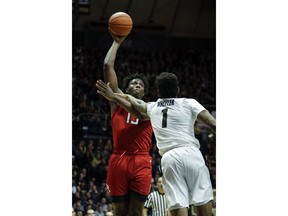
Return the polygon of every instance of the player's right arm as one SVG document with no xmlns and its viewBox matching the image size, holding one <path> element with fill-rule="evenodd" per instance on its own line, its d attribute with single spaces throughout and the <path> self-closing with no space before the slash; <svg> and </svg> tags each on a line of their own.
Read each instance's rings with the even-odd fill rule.
<svg viewBox="0 0 288 216">
<path fill-rule="evenodd" d="M 125 37 L 118 37 L 111 34 L 113 38 L 113 42 L 110 48 L 105 57 L 104 62 L 103 68 L 104 78 L 105 83 L 110 83 L 110 86 L 114 93 L 122 93 L 118 86 L 118 81 L 116 73 L 114 67 L 114 65 L 118 49 L 123 41 L 124 41 Z"/>
<path fill-rule="evenodd" d="M 110 86 L 113 92 L 118 93 L 122 93 L 118 86 L 118 81 L 114 66 L 115 61 L 118 49 L 126 37 L 127 36 L 122 37 L 118 37 L 111 34 L 113 38 L 113 42 L 105 57 L 104 62 L 103 68 L 103 72 L 105 83 L 110 83 Z M 109 100 L 111 108 L 111 113 L 112 113 L 116 106 L 115 102 Z"/>
</svg>

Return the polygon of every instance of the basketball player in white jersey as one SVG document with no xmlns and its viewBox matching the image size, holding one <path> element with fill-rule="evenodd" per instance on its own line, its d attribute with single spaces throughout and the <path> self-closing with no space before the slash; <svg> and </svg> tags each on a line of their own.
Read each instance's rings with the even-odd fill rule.
<svg viewBox="0 0 288 216">
<path fill-rule="evenodd" d="M 159 152 L 162 157 L 161 164 L 163 175 L 163 183 L 169 210 L 172 216 L 187 216 L 189 204 L 196 206 L 197 216 L 212 216 L 212 208 L 213 192 L 208 169 L 201 154 L 199 141 L 195 138 L 194 131 L 194 124 L 196 120 L 200 121 L 207 125 L 215 134 L 216 130 L 216 120 L 201 104 L 194 99 L 182 98 L 177 98 L 179 91 L 178 83 L 176 75 L 166 72 L 162 72 L 156 79 L 157 93 L 160 98 L 155 102 L 146 103 L 129 95 L 122 96 L 126 98 L 131 103 L 134 108 L 143 113 L 147 113 L 150 118 L 156 139 Z M 110 100 L 115 100 L 115 98 L 120 96 L 115 94 L 111 91 L 110 87 L 101 81 L 97 81 L 98 93 Z"/>
</svg>

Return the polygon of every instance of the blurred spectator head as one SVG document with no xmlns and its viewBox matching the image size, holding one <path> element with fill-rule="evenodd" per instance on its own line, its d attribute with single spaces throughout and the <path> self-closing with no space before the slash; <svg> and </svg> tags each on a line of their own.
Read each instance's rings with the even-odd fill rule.
<svg viewBox="0 0 288 216">
<path fill-rule="evenodd" d="M 107 211 L 105 215 L 106 216 L 113 216 L 113 215 L 112 211 Z"/>
<path fill-rule="evenodd" d="M 89 209 L 88 211 L 87 209 L 86 216 L 94 216 L 94 214 L 95 214 L 93 209 Z"/>
<path fill-rule="evenodd" d="M 76 216 L 83 216 L 83 212 L 81 211 L 77 211 L 77 212 Z"/>
<path fill-rule="evenodd" d="M 102 204 L 106 204 L 107 200 L 106 201 L 106 197 L 102 197 L 101 202 Z"/>
<path fill-rule="evenodd" d="M 109 203 L 107 206 L 107 211 L 111 211 L 112 213 L 113 208 L 112 203 Z"/>
</svg>

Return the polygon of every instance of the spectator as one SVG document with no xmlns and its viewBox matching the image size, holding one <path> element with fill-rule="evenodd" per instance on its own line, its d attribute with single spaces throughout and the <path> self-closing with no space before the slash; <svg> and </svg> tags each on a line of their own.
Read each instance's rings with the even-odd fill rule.
<svg viewBox="0 0 288 216">
<path fill-rule="evenodd" d="M 83 212 L 81 211 L 77 211 L 77 212 L 76 216 L 83 216 Z"/>
<path fill-rule="evenodd" d="M 107 212 L 112 212 L 113 210 L 112 203 L 108 203 L 107 208 Z"/>
<path fill-rule="evenodd" d="M 95 212 L 95 216 L 105 216 L 105 213 L 104 213 L 102 204 L 98 204 L 97 206 L 97 210 Z"/>
<path fill-rule="evenodd" d="M 113 216 L 113 212 L 111 211 L 107 211 L 105 215 L 106 216 Z"/>
<path fill-rule="evenodd" d="M 90 209 L 86 211 L 86 216 L 94 216 L 95 213 L 93 209 Z"/>
<path fill-rule="evenodd" d="M 108 207 L 107 202 L 107 201 L 106 197 L 102 197 L 101 202 L 103 211 L 105 211 L 106 212 Z"/>
<path fill-rule="evenodd" d="M 92 200 L 97 201 L 100 199 L 100 193 L 99 193 L 96 185 L 93 185 L 92 187 L 92 191 L 90 192 Z"/>
<path fill-rule="evenodd" d="M 75 148 L 74 149 L 74 153 L 73 153 L 75 156 L 75 163 L 80 167 L 78 168 L 83 168 L 85 164 L 85 160 L 84 159 L 86 151 L 85 142 L 86 141 L 82 140 L 77 144 L 79 145 Z"/>
<path fill-rule="evenodd" d="M 73 207 L 77 213 L 79 211 L 84 212 L 84 206 L 82 204 L 80 199 L 78 199 L 74 205 Z"/>
</svg>

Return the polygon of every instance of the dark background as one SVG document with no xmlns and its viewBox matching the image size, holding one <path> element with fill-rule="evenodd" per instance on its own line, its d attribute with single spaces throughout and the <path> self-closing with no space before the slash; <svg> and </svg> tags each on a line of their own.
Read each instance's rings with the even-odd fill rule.
<svg viewBox="0 0 288 216">
<path fill-rule="evenodd" d="M 216 30 L 216 1 L 214 0 L 126 0 L 117 1 L 105 0 L 87 0 L 87 4 L 75 1 L 73 4 L 73 43 L 83 43 L 87 46 L 93 46 L 98 45 L 103 46 L 107 45 L 105 42 L 107 31 L 107 24 L 110 16 L 114 13 L 120 11 L 128 13 L 133 20 L 134 25 L 131 34 L 132 39 L 142 41 L 139 43 L 144 43 L 146 48 L 154 49 L 157 48 L 162 48 L 171 44 L 176 45 L 180 45 L 191 46 L 200 48 L 203 47 L 215 48 Z M 87 9 L 88 12 L 83 12 L 83 7 Z"/>
</svg>

